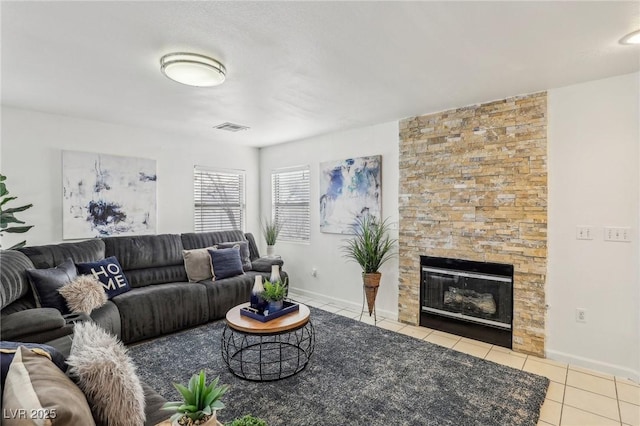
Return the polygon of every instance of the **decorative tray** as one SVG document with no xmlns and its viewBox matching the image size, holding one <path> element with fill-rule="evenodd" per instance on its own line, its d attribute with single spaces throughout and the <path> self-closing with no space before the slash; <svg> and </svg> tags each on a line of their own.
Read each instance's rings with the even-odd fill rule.
<svg viewBox="0 0 640 426">
<path fill-rule="evenodd" d="M 255 312 L 252 308 L 248 307 L 244 307 L 240 309 L 240 314 L 262 322 L 267 322 L 285 315 L 299 310 L 299 304 L 285 300 L 283 303 L 283 307 L 281 310 L 265 315 L 259 312 Z"/>
</svg>

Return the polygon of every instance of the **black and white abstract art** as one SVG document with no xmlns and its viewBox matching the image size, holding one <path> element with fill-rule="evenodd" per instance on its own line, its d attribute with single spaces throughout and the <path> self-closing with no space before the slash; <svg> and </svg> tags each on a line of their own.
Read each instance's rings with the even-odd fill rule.
<svg viewBox="0 0 640 426">
<path fill-rule="evenodd" d="M 156 160 L 73 151 L 62 151 L 63 198 L 63 239 L 72 239 L 124 235 L 152 234 L 156 232 Z"/>
</svg>

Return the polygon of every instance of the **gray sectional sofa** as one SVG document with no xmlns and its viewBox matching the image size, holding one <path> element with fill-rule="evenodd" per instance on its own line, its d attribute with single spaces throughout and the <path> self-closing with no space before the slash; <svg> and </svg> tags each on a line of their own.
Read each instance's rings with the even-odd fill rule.
<svg viewBox="0 0 640 426">
<path fill-rule="evenodd" d="M 272 263 L 282 265 L 281 259 L 261 258 L 253 236 L 239 231 L 112 237 L 52 245 L 24 247 L 18 250 L 0 251 L 0 337 L 4 340 L 49 344 L 67 355 L 70 348 L 74 321 L 87 319 L 73 314 L 65 317 L 53 309 L 37 308 L 26 270 L 33 268 L 42 269 L 55 267 L 69 258 L 75 263 L 96 261 L 112 256 L 117 258 L 131 287 L 129 291 L 114 297 L 105 304 L 91 313 L 91 319 L 127 344 L 163 335 L 223 318 L 231 307 L 249 300 L 255 275 L 270 276 Z M 183 250 L 204 248 L 224 243 L 244 240 L 248 243 L 252 267 L 241 275 L 213 281 L 188 282 L 183 258 Z M 147 425 L 167 414 L 158 411 L 164 400 L 151 390 L 147 388 Z M 287 277 L 286 272 L 280 272 L 283 279 Z"/>
</svg>

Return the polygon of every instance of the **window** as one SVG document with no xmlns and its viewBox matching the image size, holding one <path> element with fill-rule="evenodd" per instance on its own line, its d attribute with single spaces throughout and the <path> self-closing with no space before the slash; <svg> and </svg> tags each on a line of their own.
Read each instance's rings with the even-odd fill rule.
<svg viewBox="0 0 640 426">
<path fill-rule="evenodd" d="M 245 220 L 245 184 L 244 171 L 210 169 L 199 166 L 194 166 L 194 228 L 196 232 L 232 230 L 244 230 Z"/>
<path fill-rule="evenodd" d="M 279 239 L 285 241 L 299 241 L 304 242 L 309 241 L 310 235 L 310 177 L 309 166 L 298 167 L 276 170 L 272 172 L 272 199 L 273 219 L 282 226 Z"/>
</svg>

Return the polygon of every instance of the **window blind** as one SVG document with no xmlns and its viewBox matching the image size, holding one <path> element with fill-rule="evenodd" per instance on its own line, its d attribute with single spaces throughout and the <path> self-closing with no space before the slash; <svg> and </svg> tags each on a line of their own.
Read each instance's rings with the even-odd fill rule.
<svg viewBox="0 0 640 426">
<path fill-rule="evenodd" d="M 245 180 L 244 171 L 229 171 L 210 169 L 200 166 L 194 166 L 194 228 L 196 232 L 234 230 L 244 230 L 245 218 Z"/>
<path fill-rule="evenodd" d="M 309 166 L 300 167 L 275 170 L 272 173 L 272 209 L 273 219 L 282 226 L 278 239 L 285 241 L 300 241 L 305 242 L 310 240 L 310 175 Z"/>
</svg>

